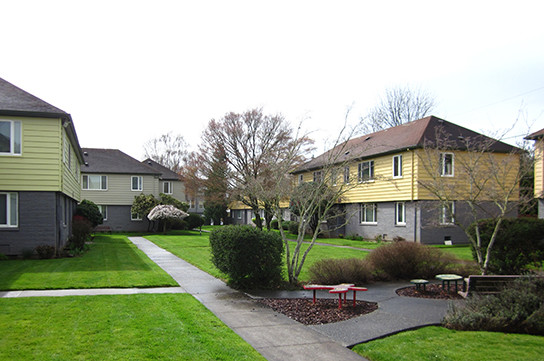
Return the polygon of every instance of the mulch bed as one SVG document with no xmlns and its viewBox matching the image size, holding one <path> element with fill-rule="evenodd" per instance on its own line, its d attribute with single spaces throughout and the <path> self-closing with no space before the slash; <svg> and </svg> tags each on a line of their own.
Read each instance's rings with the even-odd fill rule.
<svg viewBox="0 0 544 361">
<path fill-rule="evenodd" d="M 294 299 L 263 299 L 258 301 L 267 305 L 277 312 L 284 314 L 288 317 L 306 325 L 312 325 L 323 324 L 347 320 L 358 316 L 370 313 L 378 309 L 378 304 L 373 302 L 360 301 L 356 301 L 356 306 L 353 308 L 353 301 L 349 300 L 341 309 L 338 309 L 338 299 L 318 299 L 314 306 L 312 299 L 304 298 L 296 298 Z"/>
<path fill-rule="evenodd" d="M 462 296 L 455 292 L 455 287 L 451 287 L 451 290 L 443 289 L 441 285 L 437 284 L 426 284 L 426 291 L 420 290 L 416 290 L 415 286 L 398 289 L 396 292 L 399 296 L 414 297 L 422 298 L 441 299 L 462 299 Z"/>
</svg>

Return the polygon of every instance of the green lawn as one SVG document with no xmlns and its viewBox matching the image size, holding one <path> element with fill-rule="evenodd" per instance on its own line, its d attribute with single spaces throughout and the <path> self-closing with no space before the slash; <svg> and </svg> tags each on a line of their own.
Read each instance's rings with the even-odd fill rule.
<svg viewBox="0 0 544 361">
<path fill-rule="evenodd" d="M 136 295 L 58 297 L 40 297 L 34 298 L 0 299 L 0 322 L 4 331 L 0 340 L 0 360 L 193 360 L 265 360 L 262 356 L 225 325 L 193 297 L 187 294 Z"/>
<path fill-rule="evenodd" d="M 215 277 L 226 279 L 226 275 L 216 269 L 211 260 L 211 252 L 209 244 L 209 234 L 205 234 L 199 235 L 198 232 L 188 231 L 181 235 L 154 235 L 146 236 L 146 238 L 163 248 L 174 254 Z M 357 250 L 315 245 L 310 252 L 303 267 L 300 277 L 301 281 L 308 281 L 308 270 L 311 265 L 317 261 L 324 258 L 342 258 L 365 257 L 369 252 Z M 308 245 L 304 243 L 303 250 L 307 249 Z M 294 250 L 294 243 L 290 243 L 290 247 Z"/>
<path fill-rule="evenodd" d="M 98 235 L 95 239 L 88 252 L 79 257 L 42 260 L 16 260 L 0 261 L 0 290 L 47 289 L 122 287 L 178 286 L 176 282 L 165 272 L 152 261 L 123 235 Z"/>
<path fill-rule="evenodd" d="M 439 245 L 437 246 L 433 246 L 431 247 L 438 248 L 442 251 L 452 254 L 458 258 L 462 260 L 468 260 L 472 261 L 473 260 L 471 248 L 469 245 L 447 246 L 443 245 Z"/>
<path fill-rule="evenodd" d="M 455 331 L 439 327 L 427 327 L 412 331 L 405 332 L 382 339 L 355 346 L 352 350 L 373 361 L 409 361 L 416 360 L 421 361 L 434 360 L 463 361 L 467 360 L 476 361 L 531 361 L 543 360 L 544 337 L 536 336 L 487 332 Z"/>
</svg>

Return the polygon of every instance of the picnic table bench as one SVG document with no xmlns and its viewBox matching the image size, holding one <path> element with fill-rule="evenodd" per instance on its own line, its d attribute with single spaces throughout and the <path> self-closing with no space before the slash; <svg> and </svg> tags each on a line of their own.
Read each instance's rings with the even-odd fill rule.
<svg viewBox="0 0 544 361">
<path fill-rule="evenodd" d="M 480 294 L 487 295 L 500 293 L 504 287 L 520 278 L 525 278 L 529 276 L 517 275 L 470 275 L 469 277 L 464 279 L 463 287 L 463 291 L 459 291 L 458 293 L 465 298 L 471 294 Z"/>
<path fill-rule="evenodd" d="M 356 307 L 356 291 L 367 291 L 367 288 L 362 287 L 358 287 L 353 284 L 326 285 L 309 284 L 304 286 L 304 290 L 313 290 L 313 303 L 316 304 L 316 290 L 329 290 L 329 293 L 334 294 L 338 294 L 339 298 L 339 309 L 343 308 L 342 307 L 342 293 L 344 296 L 344 303 L 347 303 L 347 295 L 348 291 L 353 291 L 353 306 Z"/>
</svg>

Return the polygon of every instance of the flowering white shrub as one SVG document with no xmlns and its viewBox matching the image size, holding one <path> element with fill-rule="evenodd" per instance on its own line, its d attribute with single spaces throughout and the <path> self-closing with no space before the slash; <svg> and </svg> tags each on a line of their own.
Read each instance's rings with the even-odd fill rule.
<svg viewBox="0 0 544 361">
<path fill-rule="evenodd" d="M 189 214 L 171 205 L 156 205 L 150 212 L 147 216 L 149 220 L 153 221 L 157 220 L 174 219 L 182 219 L 188 216 Z"/>
</svg>

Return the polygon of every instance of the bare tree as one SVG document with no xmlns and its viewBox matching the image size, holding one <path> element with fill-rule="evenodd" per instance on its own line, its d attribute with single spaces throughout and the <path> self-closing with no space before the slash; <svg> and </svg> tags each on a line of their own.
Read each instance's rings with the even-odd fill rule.
<svg viewBox="0 0 544 361">
<path fill-rule="evenodd" d="M 213 155 L 221 148 L 224 153 L 228 167 L 229 192 L 233 198 L 250 207 L 254 211 L 256 227 L 262 228 L 262 222 L 259 211 L 264 205 L 263 191 L 269 188 L 268 178 L 271 170 L 284 163 L 286 153 L 290 155 L 293 148 L 293 130 L 281 115 L 264 115 L 262 109 L 254 109 L 241 113 L 228 113 L 222 118 L 218 120 L 212 119 L 204 132 L 200 151 L 203 156 L 203 163 L 213 159 Z M 301 153 L 296 156 L 301 156 L 304 145 L 308 143 L 308 138 L 296 139 L 296 141 L 304 143 L 298 148 Z"/>
<path fill-rule="evenodd" d="M 150 140 L 145 143 L 144 148 L 146 157 L 151 159 L 168 168 L 177 173 L 178 173 L 182 170 L 185 158 L 188 154 L 187 149 L 188 145 L 182 135 L 174 135 L 170 132 Z"/>
<path fill-rule="evenodd" d="M 385 97 L 381 99 L 378 105 L 371 109 L 367 115 L 361 118 L 361 121 L 364 125 L 366 133 L 374 132 L 396 126 L 425 117 L 435 108 L 435 100 L 430 94 L 419 89 L 414 89 L 407 87 L 397 87 L 386 90 Z"/>
<path fill-rule="evenodd" d="M 483 275 L 488 272 L 491 252 L 502 222 L 505 218 L 516 214 L 518 206 L 528 200 L 520 197 L 520 182 L 533 166 L 528 162 L 521 162 L 522 150 L 505 144 L 494 139 L 481 135 L 473 137 L 462 137 L 454 139 L 439 128 L 435 143 L 426 145 L 424 150 L 419 153 L 419 163 L 424 171 L 419 183 L 435 198 L 439 200 L 441 218 L 460 227 L 466 234 L 476 253 L 476 260 Z M 494 229 L 488 243 L 482 241 L 479 220 L 490 218 L 494 220 Z M 465 212 L 458 212 L 462 207 Z"/>
</svg>

